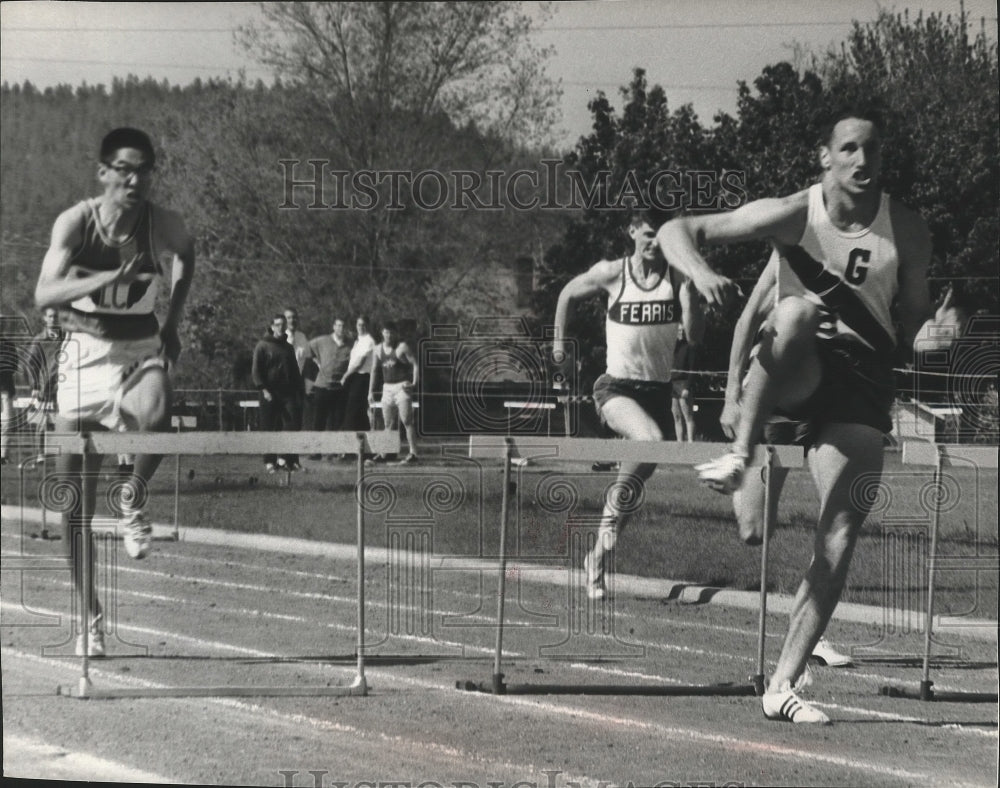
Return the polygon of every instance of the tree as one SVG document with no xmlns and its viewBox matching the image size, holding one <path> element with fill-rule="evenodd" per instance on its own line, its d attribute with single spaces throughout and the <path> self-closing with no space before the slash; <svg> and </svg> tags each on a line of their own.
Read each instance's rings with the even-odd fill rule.
<svg viewBox="0 0 1000 788">
<path fill-rule="evenodd" d="M 531 43 L 532 21 L 512 2 L 469 3 L 325 2 L 317 3 L 261 3 L 263 22 L 241 27 L 236 40 L 287 83 L 302 89 L 313 99 L 312 114 L 326 134 L 322 140 L 326 150 L 335 150 L 351 171 L 417 170 L 423 167 L 447 165 L 453 137 L 445 131 L 451 127 L 472 129 L 483 144 L 481 169 L 486 169 L 506 141 L 528 143 L 545 138 L 556 116 L 557 86 L 546 76 L 543 63 L 550 53 Z M 393 250 L 399 234 L 399 212 L 384 209 L 391 183 L 381 182 L 378 209 L 354 214 L 357 240 L 373 273 Z"/>
<path fill-rule="evenodd" d="M 593 117 L 593 131 L 564 157 L 565 168 L 591 193 L 581 206 L 581 215 L 569 224 L 561 241 L 547 250 L 535 302 L 537 312 L 551 322 L 559 292 L 569 279 L 584 271 L 599 260 L 620 257 L 631 250 L 626 230 L 631 208 L 649 209 L 662 218 L 682 210 L 692 210 L 696 201 L 695 175 L 710 168 L 709 138 L 690 105 L 683 105 L 671 113 L 663 88 L 648 85 L 644 69 L 635 69 L 630 84 L 620 90 L 624 105 L 620 116 L 602 92 L 588 104 Z M 581 378 L 594 378 L 603 362 L 605 301 L 598 298 L 576 305 L 568 331 L 586 351 L 582 358 Z M 677 177 L 658 178 L 657 173 L 676 173 Z"/>
</svg>

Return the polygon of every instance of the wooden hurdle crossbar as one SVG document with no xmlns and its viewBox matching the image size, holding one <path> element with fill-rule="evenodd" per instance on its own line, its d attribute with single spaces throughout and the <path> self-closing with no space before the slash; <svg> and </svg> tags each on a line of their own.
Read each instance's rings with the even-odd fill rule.
<svg viewBox="0 0 1000 788">
<path fill-rule="evenodd" d="M 701 685 L 525 684 L 506 684 L 502 670 L 505 592 L 506 580 L 506 537 L 509 509 L 511 467 L 514 457 L 586 462 L 601 461 L 638 462 L 668 465 L 693 465 L 709 461 L 731 450 L 730 444 L 575 438 L 506 437 L 475 435 L 470 437 L 469 454 L 471 458 L 501 458 L 503 475 L 501 499 L 496 635 L 492 681 L 488 682 L 456 681 L 456 689 L 497 694 L 566 694 L 676 696 L 703 695 L 762 695 L 764 691 L 764 664 L 768 550 L 772 525 L 769 505 L 773 487 L 772 471 L 774 467 L 799 468 L 804 466 L 804 449 L 794 446 L 761 446 L 757 454 L 764 461 L 751 463 L 750 468 L 763 466 L 765 487 L 763 540 L 761 554 L 760 600 L 756 673 L 745 683 L 726 683 Z"/>
<path fill-rule="evenodd" d="M 82 555 L 84 596 L 81 607 L 83 647 L 82 670 L 77 686 L 57 686 L 57 694 L 84 699 L 139 698 L 148 697 L 224 697 L 365 696 L 369 689 L 365 676 L 365 651 L 364 550 L 365 524 L 362 490 L 365 474 L 365 454 L 398 453 L 400 442 L 397 432 L 300 432 L 180 432 L 170 433 L 104 432 L 54 437 L 48 444 L 58 454 L 128 454 L 253 455 L 267 453 L 357 453 L 357 497 L 356 511 L 357 541 L 357 592 L 356 675 L 350 686 L 226 686 L 94 689 L 90 679 L 89 622 L 93 590 L 90 575 L 92 543 L 88 537 L 82 540 Z"/>
<path fill-rule="evenodd" d="M 942 472 L 944 467 L 956 467 L 998 469 L 998 450 L 996 446 L 954 445 L 937 444 L 921 441 L 909 441 L 903 445 L 902 461 L 904 465 L 933 467 L 933 482 L 936 492 L 932 497 L 933 503 L 929 552 L 927 560 L 927 608 L 924 621 L 924 649 L 922 678 L 919 691 L 915 692 L 890 685 L 881 686 L 880 693 L 885 696 L 934 701 L 998 704 L 998 693 L 988 693 L 949 691 L 934 691 L 930 675 L 931 650 L 933 641 L 935 580 L 938 560 L 937 547 L 942 498 Z M 991 569 L 997 569 L 995 557 Z"/>
</svg>

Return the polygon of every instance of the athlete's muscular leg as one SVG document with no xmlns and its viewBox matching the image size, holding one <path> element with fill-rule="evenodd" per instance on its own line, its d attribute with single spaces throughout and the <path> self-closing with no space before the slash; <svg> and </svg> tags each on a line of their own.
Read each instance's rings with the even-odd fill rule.
<svg viewBox="0 0 1000 788">
<path fill-rule="evenodd" d="M 59 454 L 55 461 L 55 471 L 59 486 L 67 485 L 59 495 L 66 494 L 70 496 L 70 508 L 62 514 L 64 541 L 69 554 L 72 581 L 81 602 L 84 598 L 83 571 L 83 540 L 89 538 L 92 532 L 92 521 L 95 513 L 97 484 L 104 455 L 89 455 Z M 81 426 L 77 421 L 55 418 L 56 434 L 73 434 L 78 432 Z M 99 611 L 97 593 L 92 593 L 91 618 L 95 617 Z M 92 549 L 90 567 L 91 588 L 94 588 L 94 552 Z"/>
<path fill-rule="evenodd" d="M 123 395 L 121 405 L 121 416 L 128 430 L 141 431 L 168 431 L 170 426 L 172 390 L 166 370 L 159 366 L 152 366 L 138 372 L 138 377 Z M 131 508 L 140 509 L 145 505 L 146 487 L 162 460 L 162 454 L 144 454 L 136 457 L 131 484 L 136 495 Z"/>
<path fill-rule="evenodd" d="M 733 452 L 749 457 L 765 423 L 777 407 L 791 408 L 805 401 L 815 392 L 821 381 L 822 369 L 816 350 L 816 333 L 820 320 L 820 313 L 817 306 L 803 298 L 789 296 L 779 302 L 768 319 L 759 351 L 750 366 L 741 401 L 742 416 L 733 446 Z"/>
<path fill-rule="evenodd" d="M 733 508 L 737 519 L 740 537 L 746 544 L 753 545 L 761 544 L 763 537 L 765 485 L 763 479 L 763 467 L 758 474 L 755 468 L 747 474 L 742 486 L 733 493 Z M 789 473 L 789 468 L 775 467 L 772 471 L 772 493 L 769 503 L 769 519 L 772 524 L 776 523 L 778 504 L 782 490 Z"/>
<path fill-rule="evenodd" d="M 652 463 L 630 463 L 622 462 L 616 482 L 605 503 L 596 543 L 592 555 L 592 564 L 596 567 L 602 566 L 606 554 L 614 549 L 617 538 L 637 510 L 636 496 L 642 496 L 644 482 L 650 478 L 657 466 Z M 630 440 L 649 441 L 663 440 L 662 432 L 657 424 L 640 405 L 628 397 L 616 396 L 608 400 L 601 409 L 602 415 L 609 427 L 622 437 Z"/>
<path fill-rule="evenodd" d="M 399 394 L 397 400 L 400 419 L 404 427 L 407 441 L 409 454 L 417 455 L 416 445 L 417 447 L 416 428 L 412 404 L 412 398 L 410 394 L 404 391 Z"/>
<path fill-rule="evenodd" d="M 871 427 L 853 424 L 832 424 L 825 427 L 818 442 L 809 455 L 810 466 L 820 497 L 820 512 L 811 563 L 794 599 L 788 631 L 768 691 L 780 691 L 785 683 L 793 685 L 805 669 L 808 658 L 825 629 L 842 593 L 856 540 L 870 507 L 871 496 L 863 494 L 860 488 L 866 478 L 873 481 L 881 472 L 883 461 L 883 434 Z"/>
</svg>

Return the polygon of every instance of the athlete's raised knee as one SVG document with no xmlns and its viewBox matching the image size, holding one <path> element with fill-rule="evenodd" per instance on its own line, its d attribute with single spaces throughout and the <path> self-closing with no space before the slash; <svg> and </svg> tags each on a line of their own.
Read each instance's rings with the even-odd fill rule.
<svg viewBox="0 0 1000 788">
<path fill-rule="evenodd" d="M 806 336 L 812 339 L 821 319 L 821 313 L 818 306 L 805 298 L 792 296 L 782 299 L 775 307 L 769 319 L 769 323 L 776 331 L 797 336 Z"/>
</svg>

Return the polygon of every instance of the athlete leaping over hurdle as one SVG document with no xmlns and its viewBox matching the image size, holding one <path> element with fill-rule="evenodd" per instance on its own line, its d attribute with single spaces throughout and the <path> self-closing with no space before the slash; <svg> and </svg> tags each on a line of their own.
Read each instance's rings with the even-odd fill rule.
<svg viewBox="0 0 1000 788">
<path fill-rule="evenodd" d="M 832 114 L 819 140 L 820 182 L 789 197 L 758 200 L 729 213 L 679 218 L 662 226 L 657 241 L 674 265 L 705 266 L 697 246 L 760 239 L 770 239 L 779 255 L 763 274 L 774 282 L 775 300 L 740 397 L 741 414 L 731 453 L 699 468 L 703 482 L 727 494 L 740 488 L 746 465 L 765 422 L 777 408 L 808 425 L 809 464 L 821 501 L 813 558 L 794 601 L 788 633 L 762 703 L 765 717 L 801 723 L 827 723 L 827 715 L 797 697 L 795 689 L 805 683 L 807 661 L 840 599 L 856 539 L 871 505 L 870 496 L 856 493 L 855 482 L 863 477 L 878 479 L 883 464 L 883 434 L 892 428 L 888 413 L 893 401 L 892 363 L 897 341 L 889 307 L 896 301 L 906 347 L 952 321 L 945 308 L 933 316 L 926 278 L 931 252 L 930 232 L 922 218 L 882 192 L 878 184 L 881 156 L 881 124 L 875 112 L 851 107 Z"/>
<path fill-rule="evenodd" d="M 101 142 L 97 175 L 103 194 L 78 203 L 57 216 L 34 295 L 39 308 L 58 307 L 66 336 L 59 364 L 57 431 L 136 429 L 146 431 L 169 429 L 171 397 L 168 367 L 180 354 L 178 327 L 194 270 L 194 242 L 179 215 L 148 202 L 155 160 L 152 143 L 144 131 L 120 127 L 108 133 Z M 91 522 L 82 518 L 84 500 L 90 517 L 94 512 L 97 479 L 103 456 L 62 455 L 57 462 L 57 472 L 80 492 L 64 519 L 74 585 L 83 596 L 82 551 L 77 549 L 76 532 L 89 539 Z M 151 528 L 142 511 L 147 483 L 160 462 L 160 455 L 138 456 L 124 501 L 123 527 L 125 548 L 132 558 L 144 558 L 151 548 Z M 89 656 L 103 656 L 104 648 L 96 593 L 91 593 Z M 171 291 L 165 322 L 160 326 L 154 311 L 160 278 L 168 272 L 164 262 L 170 259 Z M 76 649 L 82 652 L 82 635 Z"/>
<path fill-rule="evenodd" d="M 633 254 L 614 260 L 602 260 L 568 282 L 559 295 L 555 317 L 554 357 L 565 357 L 565 339 L 570 307 L 576 300 L 604 293 L 610 297 L 606 320 L 607 372 L 594 382 L 593 395 L 600 418 L 619 435 L 630 440 L 662 440 L 673 434 L 671 370 L 679 325 L 683 324 L 686 335 L 696 344 L 704 334 L 704 317 L 700 301 L 689 279 L 670 266 L 656 243 L 654 224 L 646 213 L 634 213 L 627 231 L 634 244 Z M 606 500 L 595 546 L 585 559 L 587 594 L 592 599 L 603 599 L 608 591 L 605 581 L 609 552 L 614 549 L 617 537 L 634 514 L 635 485 L 645 483 L 657 466 L 649 463 L 621 463 L 617 480 Z"/>
</svg>

